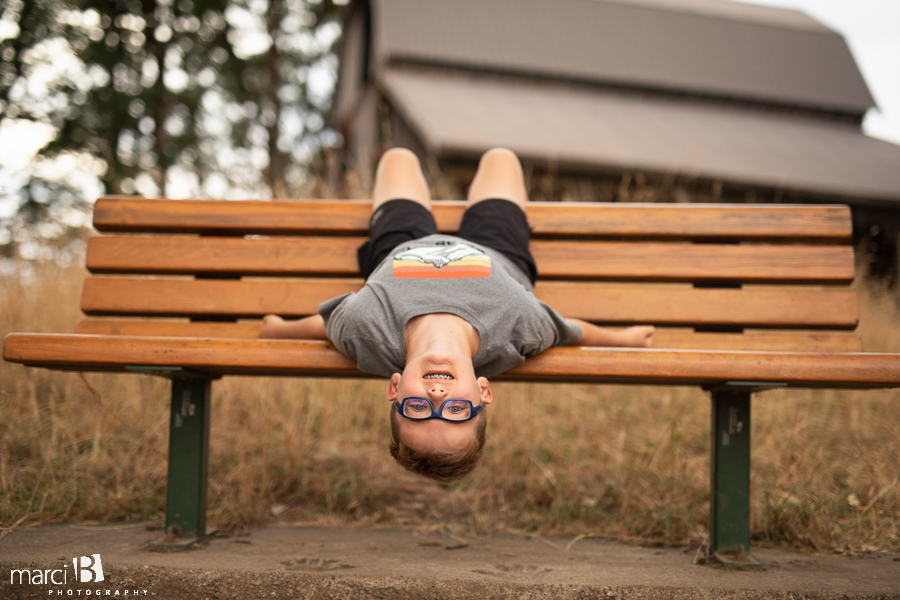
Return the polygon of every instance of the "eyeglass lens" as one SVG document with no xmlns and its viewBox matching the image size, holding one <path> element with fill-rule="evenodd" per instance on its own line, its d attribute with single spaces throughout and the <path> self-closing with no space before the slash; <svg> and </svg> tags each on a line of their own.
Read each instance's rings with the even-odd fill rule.
<svg viewBox="0 0 900 600">
<path fill-rule="evenodd" d="M 449 400 L 444 403 L 441 414 L 445 419 L 454 420 L 464 420 L 469 418 L 472 409 L 469 402 L 460 400 Z M 426 399 L 414 398 L 408 398 L 404 403 L 404 416 L 415 419 L 423 419 L 431 417 L 432 413 L 432 406 Z"/>
</svg>

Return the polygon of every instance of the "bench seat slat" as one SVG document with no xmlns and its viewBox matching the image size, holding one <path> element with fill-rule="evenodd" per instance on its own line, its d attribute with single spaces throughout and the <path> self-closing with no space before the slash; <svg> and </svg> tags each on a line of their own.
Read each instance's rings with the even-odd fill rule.
<svg viewBox="0 0 900 600">
<path fill-rule="evenodd" d="M 850 283 L 854 274 L 853 248 L 846 246 L 697 244 L 648 242 L 644 243 L 555 240 L 534 240 L 531 246 L 541 277 L 609 280 L 714 282 L 718 281 L 836 283 Z M 198 273 L 265 275 L 353 275 L 358 273 L 356 250 L 366 238 L 275 238 L 261 239 L 160 236 L 95 237 L 88 243 L 87 268 L 95 273 L 193 274 Z"/>
<path fill-rule="evenodd" d="M 648 323 L 660 325 L 853 329 L 857 322 L 857 302 L 855 292 L 843 289 L 767 288 L 762 286 L 745 289 L 709 289 L 678 285 L 583 283 L 579 285 L 567 282 L 538 281 L 535 294 L 565 316 L 605 323 Z M 87 315 L 108 316 L 129 314 L 164 316 L 198 316 L 228 318 L 258 317 L 270 313 L 293 317 L 314 314 L 322 301 L 361 289 L 362 279 L 246 280 L 199 280 L 126 277 L 94 277 L 86 280 L 82 300 L 82 309 Z"/>
<path fill-rule="evenodd" d="M 679 329 L 657 328 L 654 338 L 654 347 L 670 349 L 754 350 L 823 352 L 862 352 L 861 340 L 854 335 L 819 332 L 749 331 L 740 334 L 730 333 L 696 333 L 691 330 Z M 88 318 L 79 322 L 75 333 L 101 335 L 156 336 L 187 337 L 235 338 L 256 339 L 262 321 L 218 322 L 193 322 L 185 320 L 159 319 L 118 319 Z"/>
<path fill-rule="evenodd" d="M 812 206 L 647 204 L 597 203 L 553 203 L 533 202 L 528 209 L 534 236 L 600 236 L 687 240 L 704 239 L 790 239 L 833 243 L 851 240 L 850 207 L 837 205 Z M 103 232 L 124 232 L 261 234 L 366 235 L 371 201 L 320 200 L 316 201 L 233 201 L 147 199 L 132 197 L 108 197 L 97 200 L 94 212 L 94 226 Z M 464 203 L 459 201 L 435 201 L 432 207 L 440 231 L 449 233 L 457 231 L 464 209 Z"/>
<path fill-rule="evenodd" d="M 900 355 L 882 354 L 841 354 L 597 348 L 557 347 L 529 360 L 497 379 L 528 381 L 550 381 L 714 386 L 730 381 L 780 382 L 792 387 L 865 388 L 900 387 Z M 365 376 L 355 368 L 353 361 L 341 355 L 325 341 L 246 340 L 47 334 L 13 334 L 5 339 L 3 357 L 7 361 L 59 369 L 110 371 L 124 371 L 126 366 L 155 367 L 179 367 L 219 375 Z"/>
</svg>

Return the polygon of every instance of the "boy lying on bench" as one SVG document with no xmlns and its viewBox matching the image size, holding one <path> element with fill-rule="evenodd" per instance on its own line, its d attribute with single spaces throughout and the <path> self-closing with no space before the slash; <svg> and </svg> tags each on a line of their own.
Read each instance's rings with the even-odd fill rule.
<svg viewBox="0 0 900 600">
<path fill-rule="evenodd" d="M 290 322 L 273 315 L 266 315 L 260 338 L 329 339 L 341 353 L 356 360 L 360 371 L 391 377 L 386 395 L 391 402 L 392 456 L 407 469 L 445 484 L 472 472 L 484 448 L 486 421 L 485 406 L 493 400 L 488 379 L 555 345 L 614 346 L 650 346 L 654 327 L 638 326 L 614 332 L 577 319 L 566 319 L 534 296 L 533 285 L 538 272 L 528 247 L 530 231 L 526 217 L 527 195 L 521 166 L 514 152 L 494 148 L 483 155 L 468 194 L 468 206 L 456 236 L 438 234 L 430 208 L 430 193 L 416 156 L 406 149 L 391 149 L 382 156 L 376 172 L 369 241 L 359 249 L 358 261 L 367 285 L 361 290 L 322 302 L 317 315 Z"/>
</svg>

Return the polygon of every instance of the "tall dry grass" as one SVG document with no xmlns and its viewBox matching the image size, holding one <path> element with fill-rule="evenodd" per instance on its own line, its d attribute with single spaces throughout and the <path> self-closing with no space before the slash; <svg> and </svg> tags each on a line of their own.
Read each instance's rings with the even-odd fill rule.
<svg viewBox="0 0 900 600">
<path fill-rule="evenodd" d="M 495 383 L 485 462 L 472 478 L 445 488 L 419 479 L 396 467 L 387 452 L 388 422 L 382 382 L 242 378 L 232 377 L 213 383 L 209 518 L 220 527 L 245 527 L 273 521 L 489 532 L 516 530 L 540 534 L 589 535 L 647 543 L 698 544 L 707 533 L 709 486 L 709 400 L 701 390 L 685 388 Z M 63 520 L 94 521 L 161 520 L 165 502 L 168 382 L 148 376 L 57 373 L 4 363 L 0 365 L 0 528 Z M 755 544 L 818 551 L 899 547 L 900 535 L 900 391 L 853 392 L 790 390 L 758 394 L 753 406 L 752 530 Z M 83 269 L 48 266 L 0 279 L 0 331 L 70 331 L 77 319 Z M 867 350 L 900 352 L 896 298 L 866 286 L 860 288 L 863 336 Z"/>
</svg>

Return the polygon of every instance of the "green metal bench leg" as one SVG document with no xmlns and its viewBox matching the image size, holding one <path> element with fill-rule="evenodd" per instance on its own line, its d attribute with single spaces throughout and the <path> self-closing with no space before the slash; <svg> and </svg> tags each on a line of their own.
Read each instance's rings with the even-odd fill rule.
<svg viewBox="0 0 900 600">
<path fill-rule="evenodd" d="M 211 387 L 211 379 L 173 378 L 171 402 L 165 535 L 164 540 L 151 542 L 151 545 L 169 548 L 184 548 L 204 539 L 208 534 L 206 527 L 208 461 L 209 457 L 209 422 Z"/>
<path fill-rule="evenodd" d="M 711 487 L 710 555 L 723 565 L 760 566 L 750 554 L 750 438 L 751 391 L 713 390 L 712 395 Z"/>
</svg>

